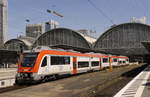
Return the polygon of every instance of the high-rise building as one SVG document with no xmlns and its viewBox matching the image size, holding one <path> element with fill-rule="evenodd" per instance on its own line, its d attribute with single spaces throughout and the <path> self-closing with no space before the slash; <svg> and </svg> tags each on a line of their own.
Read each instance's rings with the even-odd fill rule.
<svg viewBox="0 0 150 97">
<path fill-rule="evenodd" d="M 140 18 L 132 17 L 130 20 L 130 22 L 135 23 L 141 23 L 146 24 L 147 20 L 148 19 L 144 16 Z"/>
<path fill-rule="evenodd" d="M 27 24 L 26 27 L 26 36 L 29 37 L 37 38 L 38 37 L 42 34 L 50 30 L 58 27 L 59 23 L 55 21 L 51 20 L 49 21 L 44 23 L 36 24 Z"/>
<path fill-rule="evenodd" d="M 43 29 L 42 24 L 27 24 L 26 27 L 26 35 L 27 37 L 31 37 L 35 38 L 39 36 L 43 33 L 43 31 L 42 27 Z"/>
<path fill-rule="evenodd" d="M 7 41 L 7 14 L 8 4 L 7 0 L 0 0 L 0 45 L 1 45 L 5 44 L 3 43 Z"/>
</svg>

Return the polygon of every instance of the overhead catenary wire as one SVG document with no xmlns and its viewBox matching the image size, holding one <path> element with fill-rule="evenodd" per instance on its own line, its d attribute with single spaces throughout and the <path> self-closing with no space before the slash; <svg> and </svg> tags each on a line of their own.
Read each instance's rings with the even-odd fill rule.
<svg viewBox="0 0 150 97">
<path fill-rule="evenodd" d="M 146 17 L 147 13 L 147 9 L 143 3 L 144 2 L 142 2 L 139 0 L 134 0 L 135 2 L 136 4 L 137 2 L 137 6 L 138 5 L 142 8 L 145 10 L 143 12 Z"/>
<path fill-rule="evenodd" d="M 106 14 L 102 11 L 103 10 L 99 8 L 90 0 L 88 0 L 89 3 L 102 15 L 109 20 L 110 23 L 114 24 L 114 21 Z"/>
<path fill-rule="evenodd" d="M 142 5 L 143 7 L 145 10 L 145 11 L 147 14 L 148 16 L 149 11 L 148 7 L 143 3 L 145 2 L 143 2 L 139 0 L 137 0 L 141 3 L 141 7 Z"/>
</svg>

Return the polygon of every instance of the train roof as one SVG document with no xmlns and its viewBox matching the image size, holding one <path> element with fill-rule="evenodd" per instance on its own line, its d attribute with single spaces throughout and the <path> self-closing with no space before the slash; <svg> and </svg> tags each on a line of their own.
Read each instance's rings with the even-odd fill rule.
<svg viewBox="0 0 150 97">
<path fill-rule="evenodd" d="M 43 50 L 39 53 L 41 54 L 45 55 L 44 54 L 59 55 L 70 56 L 78 56 L 91 57 L 108 57 L 113 55 L 108 55 L 97 53 L 99 54 L 95 53 L 92 54 L 86 53 L 72 52 L 65 51 L 53 50 Z M 112 56 L 115 58 L 126 58 L 128 57 L 122 56 Z"/>
<path fill-rule="evenodd" d="M 97 53 L 91 52 L 87 53 L 83 53 L 72 50 L 57 49 L 47 48 L 44 49 L 38 49 L 40 50 L 35 49 L 37 50 L 32 50 L 24 51 L 24 53 L 39 53 L 46 54 L 57 55 L 72 56 L 78 56 L 93 57 L 107 57 L 111 56 L 115 58 L 119 58 L 117 57 L 122 58 L 120 57 L 124 58 L 127 56 L 120 56 L 109 54 Z"/>
</svg>

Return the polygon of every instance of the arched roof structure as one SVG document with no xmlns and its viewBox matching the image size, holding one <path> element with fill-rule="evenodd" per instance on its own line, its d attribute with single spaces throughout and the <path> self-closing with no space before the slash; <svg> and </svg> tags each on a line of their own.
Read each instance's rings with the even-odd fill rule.
<svg viewBox="0 0 150 97">
<path fill-rule="evenodd" d="M 66 28 L 55 28 L 57 29 L 53 29 L 47 32 L 46 32 L 39 37 L 35 42 L 33 45 L 33 47 L 42 46 L 47 46 L 51 47 L 56 46 L 66 47 L 77 48 L 90 49 L 90 45 L 89 44 L 84 37 L 77 32 L 73 30 Z"/>
<path fill-rule="evenodd" d="M 97 40 L 94 45 L 94 49 L 99 50 L 105 50 L 107 52 L 116 53 L 114 54 L 131 55 L 139 55 L 148 54 L 148 52 L 142 44 L 141 42 L 146 41 L 150 41 L 150 26 L 145 24 L 137 23 L 126 23 L 122 24 L 116 25 L 112 27 L 102 34 Z"/>
<path fill-rule="evenodd" d="M 6 42 L 5 43 L 4 45 L 7 50 L 16 51 L 20 51 L 20 46 L 22 46 L 24 50 L 29 50 L 32 46 L 32 45 L 35 40 L 29 37 L 18 37 L 20 38 L 12 39 L 11 39 Z"/>
</svg>

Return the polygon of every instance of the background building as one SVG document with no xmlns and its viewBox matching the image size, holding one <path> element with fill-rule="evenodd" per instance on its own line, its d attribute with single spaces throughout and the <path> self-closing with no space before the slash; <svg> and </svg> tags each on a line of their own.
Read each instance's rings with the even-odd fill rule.
<svg viewBox="0 0 150 97">
<path fill-rule="evenodd" d="M 7 0 L 0 0 L 0 48 L 4 43 L 5 42 L 7 41 L 7 4 L 8 6 Z"/>
<path fill-rule="evenodd" d="M 28 50 L 32 48 L 32 45 L 35 41 L 35 39 L 31 37 L 28 37 L 20 36 L 14 39 L 11 39 L 6 42 L 5 42 L 4 46 L 6 50 L 13 51 L 17 51 L 18 53 L 21 49 L 21 46 L 23 50 Z"/>
<path fill-rule="evenodd" d="M 85 49 L 90 49 L 90 46 L 86 39 L 79 33 L 76 31 L 66 28 L 58 28 L 51 30 L 43 34 L 39 37 L 38 37 L 33 45 L 34 49 L 35 48 L 39 46 L 47 46 L 53 48 L 59 48 L 68 49 L 81 50 L 85 51 Z"/>
<path fill-rule="evenodd" d="M 140 18 L 132 17 L 130 20 L 130 22 L 133 23 L 141 23 L 146 24 L 147 22 L 147 18 L 145 16 Z"/>
<path fill-rule="evenodd" d="M 50 30 L 58 27 L 59 23 L 55 21 L 51 20 L 49 21 L 44 23 L 36 24 L 27 24 L 26 27 L 26 36 L 29 37 L 37 38 L 38 37 L 42 34 L 48 31 L 50 31 Z"/>
</svg>

